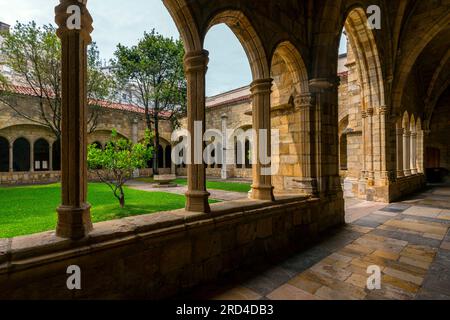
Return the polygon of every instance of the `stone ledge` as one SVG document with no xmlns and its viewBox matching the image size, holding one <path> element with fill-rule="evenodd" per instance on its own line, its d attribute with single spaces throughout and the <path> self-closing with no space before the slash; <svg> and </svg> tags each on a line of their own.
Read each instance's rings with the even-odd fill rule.
<svg viewBox="0 0 450 320">
<path fill-rule="evenodd" d="M 184 232 L 199 232 L 206 228 L 229 223 L 234 223 L 238 220 L 251 220 L 268 216 L 274 211 L 286 209 L 286 205 L 298 207 L 306 207 L 321 200 L 304 197 L 287 196 L 280 198 L 274 202 L 250 200 L 241 200 L 212 204 L 212 214 L 196 213 L 188 212 L 183 209 L 179 210 L 130 217 L 118 220 L 113 220 L 94 224 L 94 229 L 86 238 L 76 242 L 66 239 L 56 237 L 55 232 L 51 231 L 8 239 L 0 239 L 0 274 L 26 269 L 39 265 L 61 260 L 72 258 L 88 253 L 126 245 L 141 240 L 150 240 L 154 238 L 169 238 L 175 236 L 179 236 Z"/>
</svg>

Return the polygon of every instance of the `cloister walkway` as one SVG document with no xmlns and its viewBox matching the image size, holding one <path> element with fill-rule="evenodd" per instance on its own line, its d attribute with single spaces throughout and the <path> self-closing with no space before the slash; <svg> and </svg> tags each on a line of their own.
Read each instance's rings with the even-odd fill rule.
<svg viewBox="0 0 450 320">
<path fill-rule="evenodd" d="M 276 299 L 300 300 L 323 299 L 399 299 L 403 300 L 418 299 L 450 299 L 450 185 L 444 186 L 432 186 L 427 190 L 402 201 L 388 205 L 383 205 L 351 199 L 347 201 L 346 217 L 348 225 L 336 230 L 318 244 L 289 258 L 266 265 L 250 266 L 221 280 L 213 285 L 201 287 L 183 297 L 194 299 L 236 299 L 243 300 Z M 382 272 L 381 289 L 370 291 L 365 287 L 368 277 L 367 268 L 373 265 L 379 266 Z"/>
</svg>

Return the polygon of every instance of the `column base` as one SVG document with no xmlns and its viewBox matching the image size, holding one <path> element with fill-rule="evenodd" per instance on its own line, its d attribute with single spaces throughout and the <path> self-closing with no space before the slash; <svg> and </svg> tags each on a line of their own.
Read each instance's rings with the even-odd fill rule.
<svg viewBox="0 0 450 320">
<path fill-rule="evenodd" d="M 402 169 L 401 171 L 397 171 L 397 177 L 404 177 L 404 172 Z"/>
<path fill-rule="evenodd" d="M 413 169 L 411 172 L 412 175 L 414 175 L 418 174 L 418 170 L 417 169 Z"/>
<path fill-rule="evenodd" d="M 274 187 L 270 185 L 268 186 L 262 185 L 256 186 L 258 185 L 252 185 L 251 187 L 252 189 L 249 195 L 250 198 L 254 200 L 273 201 L 275 201 L 274 192 L 273 194 Z"/>
<path fill-rule="evenodd" d="M 412 175 L 411 170 L 404 170 L 404 176 L 411 176 Z"/>
<path fill-rule="evenodd" d="M 186 196 L 186 210 L 190 212 L 210 213 L 211 211 L 208 200 L 210 193 L 209 193 L 205 191 L 189 191 L 185 194 Z"/>
<path fill-rule="evenodd" d="M 90 214 L 90 204 L 86 203 L 82 207 L 78 208 L 70 206 L 66 206 L 62 205 L 57 209 L 58 217 L 58 221 L 56 231 L 56 236 L 63 238 L 75 239 L 73 240 L 81 239 L 88 235 L 89 232 L 92 231 L 93 227 Z"/>
</svg>

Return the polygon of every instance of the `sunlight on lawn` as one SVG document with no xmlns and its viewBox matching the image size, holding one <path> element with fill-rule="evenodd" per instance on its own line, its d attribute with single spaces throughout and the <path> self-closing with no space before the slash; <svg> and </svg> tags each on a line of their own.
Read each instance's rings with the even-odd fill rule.
<svg viewBox="0 0 450 320">
<path fill-rule="evenodd" d="M 60 185 L 55 183 L 50 185 L 0 188 L 0 238 L 4 238 L 35 233 L 55 229 L 56 223 L 56 209 L 60 202 Z M 125 188 L 125 208 L 121 209 L 118 202 L 114 197 L 111 190 L 105 184 L 91 183 L 88 190 L 88 200 L 92 207 L 91 211 L 93 223 L 97 222 L 156 212 L 173 210 L 183 208 L 185 204 L 185 196 L 160 192 L 147 192 Z"/>
</svg>

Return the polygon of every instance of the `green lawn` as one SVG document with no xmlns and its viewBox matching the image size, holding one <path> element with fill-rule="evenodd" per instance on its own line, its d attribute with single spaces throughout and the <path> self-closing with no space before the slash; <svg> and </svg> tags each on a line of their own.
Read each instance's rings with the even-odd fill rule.
<svg viewBox="0 0 450 320">
<path fill-rule="evenodd" d="M 6 238 L 51 230 L 55 228 L 56 224 L 56 208 L 60 202 L 60 184 L 50 184 L 52 185 L 0 188 L 0 238 Z M 113 196 L 112 192 L 106 185 L 97 183 L 90 183 L 88 191 L 88 200 L 92 207 L 91 211 L 93 222 L 97 222 L 121 218 L 129 216 L 165 211 L 183 208 L 185 204 L 185 197 L 181 195 L 172 194 L 160 192 L 148 192 L 135 190 L 127 188 L 125 192 L 126 198 L 126 207 L 122 210 L 117 201 Z"/>
<path fill-rule="evenodd" d="M 251 189 L 251 184 L 249 183 L 228 182 L 216 181 L 207 181 L 207 189 L 211 189 L 227 191 L 242 192 L 246 193 L 250 191 Z M 175 183 L 181 185 L 187 185 L 187 180 L 185 179 L 177 179 L 176 178 Z M 139 178 L 138 181 L 140 181 L 148 183 L 154 183 L 154 180 L 151 178 Z"/>
</svg>

